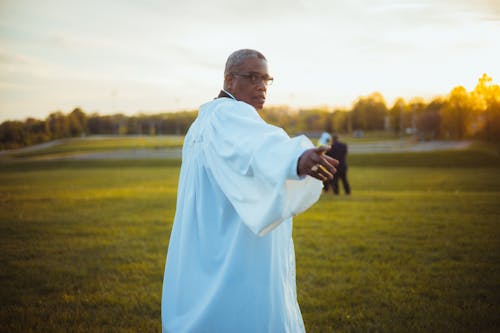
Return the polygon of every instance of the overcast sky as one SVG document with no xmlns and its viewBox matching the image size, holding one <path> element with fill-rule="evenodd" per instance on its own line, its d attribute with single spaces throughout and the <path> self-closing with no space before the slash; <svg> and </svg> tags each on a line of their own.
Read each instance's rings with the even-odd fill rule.
<svg viewBox="0 0 500 333">
<path fill-rule="evenodd" d="M 500 80 L 500 0 L 344 0 L 256 0 L 252 1 L 210 0 L 85 0 L 0 0 L 0 122 L 7 119 L 42 118 L 57 110 L 69 112 L 78 106 L 87 112 L 135 114 L 140 111 L 150 113 L 183 109 L 193 109 L 216 96 L 222 85 L 223 69 L 227 56 L 238 48 L 256 48 L 268 57 L 270 73 L 275 77 L 274 85 L 268 89 L 268 105 L 285 104 L 294 107 L 350 107 L 357 97 L 380 91 L 390 106 L 398 95 L 408 99 L 418 96 L 426 98 L 447 94 L 454 86 L 462 85 L 471 90 L 484 72 L 490 75 L 497 84 Z"/>
</svg>

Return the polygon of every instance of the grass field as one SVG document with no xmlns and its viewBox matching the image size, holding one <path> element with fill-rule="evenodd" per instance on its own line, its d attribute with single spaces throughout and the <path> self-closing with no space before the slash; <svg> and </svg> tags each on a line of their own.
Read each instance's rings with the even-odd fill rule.
<svg viewBox="0 0 500 333">
<path fill-rule="evenodd" d="M 471 152 L 358 155 L 353 157 L 349 172 L 354 195 L 335 197 L 326 192 L 314 207 L 295 219 L 294 237 L 296 246 L 298 298 L 308 332 L 498 332 L 500 328 L 500 166 L 499 156 L 476 150 Z M 0 228 L 2 239 L 0 246 L 1 282 L 0 332 L 160 332 L 160 303 L 163 272 L 170 229 L 174 214 L 179 161 L 89 161 L 0 163 Z"/>
</svg>

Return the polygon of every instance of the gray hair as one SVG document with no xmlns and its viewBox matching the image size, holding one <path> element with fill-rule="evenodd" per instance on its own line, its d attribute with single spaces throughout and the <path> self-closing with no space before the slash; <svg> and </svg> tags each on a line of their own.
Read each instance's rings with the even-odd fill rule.
<svg viewBox="0 0 500 333">
<path fill-rule="evenodd" d="M 263 54 L 255 50 L 251 49 L 241 49 L 232 53 L 228 58 L 226 62 L 224 73 L 224 75 L 230 74 L 232 70 L 237 67 L 241 65 L 246 59 L 251 58 L 256 58 L 261 59 L 267 61 Z"/>
</svg>

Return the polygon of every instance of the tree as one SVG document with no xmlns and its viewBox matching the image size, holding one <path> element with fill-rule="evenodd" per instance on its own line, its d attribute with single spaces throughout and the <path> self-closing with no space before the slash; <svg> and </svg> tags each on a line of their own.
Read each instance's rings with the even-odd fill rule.
<svg viewBox="0 0 500 333">
<path fill-rule="evenodd" d="M 386 103 L 383 97 L 380 93 L 376 92 L 368 96 L 361 98 L 355 103 L 351 112 L 352 126 L 354 129 L 371 130 L 383 130 L 384 128 L 385 118 L 387 111 Z"/>
<path fill-rule="evenodd" d="M 350 122 L 350 118 L 351 114 L 350 112 L 346 110 L 338 109 L 333 112 L 332 117 L 332 129 L 334 132 L 338 132 L 347 133 L 351 132 Z"/>
<path fill-rule="evenodd" d="M 48 117 L 46 121 L 49 131 L 50 129 L 51 139 L 56 139 L 65 137 L 69 137 L 71 135 L 70 130 L 69 122 L 67 117 L 61 112 L 57 111 L 58 112 L 51 113 Z"/>
<path fill-rule="evenodd" d="M 473 124 L 477 127 L 472 129 L 474 132 L 478 133 L 479 137 L 491 141 L 500 141 L 500 86 L 492 83 L 492 78 L 485 74 L 482 75 L 472 93 L 474 108 L 476 111 L 477 116 Z"/>
<path fill-rule="evenodd" d="M 404 123 L 405 115 L 408 114 L 408 106 L 405 100 L 400 97 L 395 102 L 391 109 L 388 111 L 390 129 L 393 129 L 396 134 L 402 134 L 405 128 Z"/>
<path fill-rule="evenodd" d="M 441 131 L 446 138 L 453 139 L 463 139 L 465 136 L 467 124 L 471 117 L 471 112 L 473 107 L 471 99 L 468 93 L 464 87 L 458 86 L 451 91 L 441 110 Z"/>
<path fill-rule="evenodd" d="M 29 141 L 26 145 L 42 143 L 50 140 L 50 133 L 47 132 L 47 128 L 44 120 L 39 120 L 32 118 L 28 118 L 25 122 L 25 127 L 26 131 L 29 135 Z"/>
<path fill-rule="evenodd" d="M 68 116 L 69 122 L 69 130 L 72 137 L 78 136 L 85 135 L 85 134 L 87 130 L 87 118 L 84 112 L 79 108 L 75 108 Z"/>
<path fill-rule="evenodd" d="M 416 117 L 416 126 L 418 134 L 419 140 L 432 140 L 440 136 L 441 117 L 440 113 L 442 108 L 444 104 L 444 100 L 440 98 L 436 98 L 430 103 L 425 107 L 423 111 L 418 113 Z"/>
<path fill-rule="evenodd" d="M 288 132 L 294 131 L 295 127 L 295 119 L 294 114 L 288 106 L 269 106 L 271 107 L 266 107 L 259 113 L 265 121 L 269 123 L 282 128 Z"/>
<path fill-rule="evenodd" d="M 16 148 L 21 147 L 27 144 L 27 134 L 23 122 L 19 121 L 6 121 L 0 125 L 0 140 L 2 149 L 12 149 Z"/>
</svg>

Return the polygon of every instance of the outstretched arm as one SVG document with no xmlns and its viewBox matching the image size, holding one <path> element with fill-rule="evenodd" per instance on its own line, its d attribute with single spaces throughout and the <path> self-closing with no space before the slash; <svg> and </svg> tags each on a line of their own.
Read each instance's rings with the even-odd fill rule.
<svg viewBox="0 0 500 333">
<path fill-rule="evenodd" d="M 333 178 L 333 174 L 337 172 L 335 167 L 340 163 L 336 160 L 324 154 L 331 147 L 327 146 L 321 146 L 316 148 L 312 148 L 305 151 L 299 158 L 297 166 L 297 172 L 299 176 L 303 176 L 308 175 L 317 179 L 321 181 L 325 181 Z"/>
</svg>

